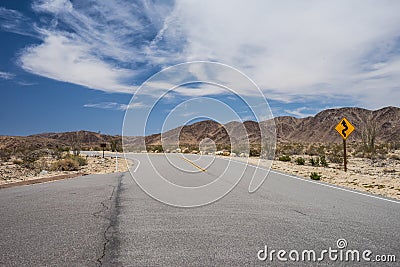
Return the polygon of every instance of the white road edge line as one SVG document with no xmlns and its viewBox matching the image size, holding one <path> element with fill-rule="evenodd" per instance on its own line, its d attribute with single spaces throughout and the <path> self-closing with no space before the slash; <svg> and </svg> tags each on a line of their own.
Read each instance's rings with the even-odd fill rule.
<svg viewBox="0 0 400 267">
<path fill-rule="evenodd" d="M 400 201 L 398 201 L 381 197 L 369 194 L 356 191 L 353 191 L 353 190 L 335 186 L 336 185 L 331 185 L 326 183 L 320 182 L 318 182 L 295 176 L 276 171 L 275 171 L 271 169 L 269 171 L 273 173 L 282 175 L 290 178 L 299 180 L 323 186 L 340 190 L 369 197 L 394 203 L 399 204 L 400 204 Z M 268 171 L 268 169 L 267 169 L 247 163 L 242 162 L 234 159 L 229 159 L 238 163 L 249 166 L 267 171 Z M 227 159 L 221 158 L 219 158 L 225 160 L 229 160 Z"/>
<path fill-rule="evenodd" d="M 138 164 L 134 170 L 133 172 L 136 172 L 138 168 L 140 165 L 140 161 L 137 159 L 134 158 L 132 159 L 138 162 Z"/>
<path fill-rule="evenodd" d="M 353 190 L 335 186 L 335 185 L 326 184 L 326 183 L 309 180 L 303 178 L 290 175 L 276 171 L 272 170 L 269 170 L 273 173 L 280 174 L 286 176 L 290 178 L 296 179 L 311 183 L 340 190 L 347 192 L 351 192 L 352 193 L 361 195 L 369 197 L 394 203 L 399 204 L 400 204 L 400 202 L 395 200 L 385 198 L 369 194 L 356 191 L 353 191 Z"/>
</svg>

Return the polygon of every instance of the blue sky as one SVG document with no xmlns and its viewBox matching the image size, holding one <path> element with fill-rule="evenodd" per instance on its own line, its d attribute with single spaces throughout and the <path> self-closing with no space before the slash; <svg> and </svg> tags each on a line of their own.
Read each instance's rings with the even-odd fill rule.
<svg viewBox="0 0 400 267">
<path fill-rule="evenodd" d="M 375 109 L 390 105 L 399 107 L 400 99 L 400 1 L 194 1 L 88 1 L 42 0 L 25 1 L 3 0 L 0 4 L 0 135 L 27 135 L 36 133 L 87 130 L 111 134 L 121 134 L 124 113 L 127 108 L 139 117 L 145 105 L 139 102 L 129 105 L 132 95 L 142 83 L 159 71 L 170 66 L 189 61 L 205 61 L 220 62 L 240 70 L 254 81 L 267 99 L 274 116 L 289 115 L 302 117 L 316 114 L 320 110 L 333 107 L 354 106 Z M 158 131 L 166 113 L 179 103 L 192 97 L 209 97 L 229 104 L 234 110 L 239 110 L 243 102 L 230 100 L 226 92 L 207 86 L 190 87 L 170 95 L 177 101 L 166 101 L 146 131 L 151 134 Z M 158 88 L 150 87 L 141 95 L 143 102 L 153 101 Z M 237 93 L 250 99 L 258 98 L 249 87 L 239 86 Z M 222 71 L 213 76 L 230 80 Z M 194 76 L 204 76 L 204 70 L 199 70 Z M 131 134 L 141 134 L 143 129 L 139 128 Z M 208 110 L 206 105 L 198 105 L 199 109 Z M 181 116 L 191 114 L 182 110 Z M 229 120 L 229 116 L 220 119 Z"/>
</svg>

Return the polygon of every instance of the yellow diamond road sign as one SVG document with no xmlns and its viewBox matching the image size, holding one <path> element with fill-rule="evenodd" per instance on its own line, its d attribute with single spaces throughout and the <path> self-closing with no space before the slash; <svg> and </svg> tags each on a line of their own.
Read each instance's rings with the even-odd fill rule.
<svg viewBox="0 0 400 267">
<path fill-rule="evenodd" d="M 344 117 L 335 128 L 337 132 L 341 135 L 344 140 L 346 140 L 355 129 L 355 127 Z"/>
</svg>

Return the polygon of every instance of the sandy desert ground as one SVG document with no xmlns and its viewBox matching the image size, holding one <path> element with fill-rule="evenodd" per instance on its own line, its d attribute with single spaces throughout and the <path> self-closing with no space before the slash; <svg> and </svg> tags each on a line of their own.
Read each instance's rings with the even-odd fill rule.
<svg viewBox="0 0 400 267">
<path fill-rule="evenodd" d="M 25 168 L 17 164 L 15 164 L 11 161 L 7 162 L 0 162 L 0 184 L 12 183 L 56 176 L 64 174 L 82 173 L 83 174 L 100 174 L 111 173 L 116 172 L 116 162 L 115 157 L 107 157 L 103 158 L 98 156 L 87 157 L 87 165 L 81 167 L 76 171 L 42 171 L 38 173 L 36 171 Z M 128 165 L 132 164 L 121 157 L 118 161 L 118 172 L 124 172 L 128 171 Z M 41 159 L 46 161 L 46 165 L 50 165 L 56 160 L 52 159 Z"/>
<path fill-rule="evenodd" d="M 343 187 L 400 200 L 400 160 L 392 159 L 376 159 L 372 160 L 367 158 L 348 158 L 348 171 L 344 173 L 343 165 L 330 163 L 328 167 L 316 167 L 304 165 L 297 165 L 295 161 L 296 157 L 303 157 L 308 165 L 309 156 L 303 155 L 293 157 L 290 162 L 286 162 L 275 160 L 272 164 L 272 169 L 288 174 L 302 177 L 306 179 L 310 179 L 310 173 L 315 172 L 321 175 L 321 181 Z M 250 158 L 248 163 L 265 167 L 270 166 L 272 163 L 262 159 Z M 231 158 L 233 159 L 246 162 L 246 158 Z"/>
</svg>

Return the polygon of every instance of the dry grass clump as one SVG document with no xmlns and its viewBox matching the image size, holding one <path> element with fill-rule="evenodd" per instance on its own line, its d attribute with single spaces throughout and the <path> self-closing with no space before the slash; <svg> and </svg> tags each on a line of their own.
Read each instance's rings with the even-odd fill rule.
<svg viewBox="0 0 400 267">
<path fill-rule="evenodd" d="M 51 170 L 56 171 L 77 171 L 79 168 L 79 163 L 76 161 L 70 158 L 66 159 L 59 160 L 52 164 Z"/>
<path fill-rule="evenodd" d="M 76 155 L 71 154 L 68 148 L 44 148 L 28 147 L 17 149 L 13 151 L 5 149 L 0 151 L 0 160 L 3 165 L 9 164 L 13 164 L 18 166 L 22 172 L 30 173 L 37 176 L 41 171 L 76 171 L 78 168 L 87 164 L 86 158 Z"/>
<path fill-rule="evenodd" d="M 67 154 L 64 158 L 53 163 L 51 167 L 51 170 L 56 171 L 76 171 L 82 166 L 87 165 L 87 159 L 84 158 L 78 155 L 75 155 Z"/>
</svg>

